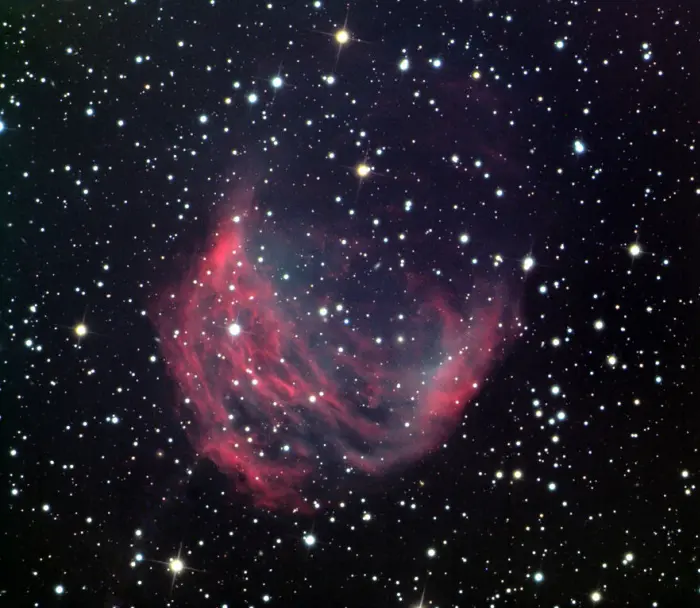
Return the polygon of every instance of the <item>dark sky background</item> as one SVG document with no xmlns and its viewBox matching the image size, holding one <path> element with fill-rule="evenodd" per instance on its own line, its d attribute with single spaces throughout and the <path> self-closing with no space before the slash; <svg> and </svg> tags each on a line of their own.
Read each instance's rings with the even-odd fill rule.
<svg viewBox="0 0 700 608">
<path fill-rule="evenodd" d="M 0 3 L 0 444 L 2 448 L 0 606 L 278 607 L 694 606 L 700 594 L 698 500 L 698 231 L 699 15 L 695 2 L 446 0 L 318 1 L 133 0 L 118 2 L 50 1 Z M 395 315 L 397 284 L 379 278 L 403 264 L 419 277 L 477 301 L 487 285 L 504 285 L 518 338 L 497 347 L 485 382 L 436 449 L 381 477 L 345 478 L 341 468 L 327 470 L 306 488 L 312 514 L 261 508 L 190 441 L 194 412 L 186 409 L 149 312 L 158 298 L 189 275 L 225 215 L 238 211 L 240 187 L 253 187 L 261 219 L 249 242 L 267 245 L 266 264 L 275 281 L 289 271 L 289 291 L 300 294 L 299 319 L 318 314 L 303 297 L 326 294 L 363 313 L 350 321 L 386 333 L 388 359 L 397 347 L 388 316 Z M 347 259 L 360 260 L 350 277 L 338 272 L 332 247 L 342 237 L 352 241 Z M 344 45 L 334 38 L 344 27 L 350 36 Z"/>
</svg>

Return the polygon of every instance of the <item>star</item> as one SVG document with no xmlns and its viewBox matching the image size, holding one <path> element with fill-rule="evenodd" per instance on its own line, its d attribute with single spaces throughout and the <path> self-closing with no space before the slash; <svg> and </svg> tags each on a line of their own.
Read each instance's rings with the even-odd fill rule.
<svg viewBox="0 0 700 608">
<path fill-rule="evenodd" d="M 349 33 L 346 29 L 340 29 L 335 33 L 335 38 L 339 45 L 343 45 L 348 43 L 350 41 L 351 37 Z"/>
<path fill-rule="evenodd" d="M 172 594 L 176 578 L 187 570 L 187 571 L 198 572 L 205 572 L 201 570 L 186 566 L 182 558 L 183 543 L 181 542 L 176 556 L 171 558 L 168 562 L 157 560 L 147 560 L 157 563 L 165 565 L 172 574 L 170 593 Z"/>
<path fill-rule="evenodd" d="M 338 45 L 338 49 L 336 55 L 333 71 L 334 74 L 338 65 L 341 51 L 343 47 L 352 40 L 351 36 L 347 29 L 347 26 L 349 14 L 349 5 L 347 5 L 346 10 L 346 14 L 344 23 L 341 29 L 337 30 L 334 37 Z"/>
<path fill-rule="evenodd" d="M 77 340 L 77 346 L 80 346 L 82 340 L 86 338 L 90 334 L 94 333 L 89 328 L 86 322 L 86 317 L 89 309 L 86 307 L 81 318 L 73 325 L 57 325 L 56 327 L 61 329 L 70 331 L 74 335 Z"/>
<path fill-rule="evenodd" d="M 349 5 L 347 5 L 345 18 L 342 26 L 332 33 L 328 32 L 317 32 L 326 36 L 331 37 L 334 39 L 337 45 L 337 50 L 333 69 L 333 73 L 335 73 L 338 65 L 341 52 L 343 48 L 351 42 L 362 42 L 362 41 L 352 36 L 351 32 L 347 29 L 349 14 Z"/>
<path fill-rule="evenodd" d="M 371 172 L 371 167 L 365 163 L 361 162 L 355 167 L 355 171 L 358 176 L 362 179 L 366 178 Z"/>
<path fill-rule="evenodd" d="M 635 242 L 630 245 L 629 244 L 628 250 L 629 254 L 634 258 L 639 256 L 642 252 L 642 250 L 639 244 Z"/>
</svg>

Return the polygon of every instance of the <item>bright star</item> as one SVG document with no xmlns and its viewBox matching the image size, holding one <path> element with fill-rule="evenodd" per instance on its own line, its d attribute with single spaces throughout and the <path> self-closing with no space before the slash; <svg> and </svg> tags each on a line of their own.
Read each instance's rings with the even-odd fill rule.
<svg viewBox="0 0 700 608">
<path fill-rule="evenodd" d="M 362 179 L 366 178 L 371 172 L 371 168 L 366 164 L 365 163 L 361 163 L 356 166 L 355 170 L 357 175 Z"/>
<path fill-rule="evenodd" d="M 324 34 L 333 36 L 338 46 L 333 71 L 334 72 L 336 71 L 339 61 L 340 55 L 342 48 L 350 42 L 354 40 L 347 29 L 349 13 L 349 4 L 348 6 L 344 22 L 342 27 L 333 34 Z"/>
<path fill-rule="evenodd" d="M 183 545 L 181 543 L 176 556 L 172 558 L 167 562 L 165 562 L 158 560 L 146 560 L 165 565 L 172 574 L 172 577 L 170 590 L 171 594 L 174 587 L 176 577 L 184 573 L 185 570 L 195 572 L 205 572 L 200 570 L 186 566 L 181 557 Z"/>
<path fill-rule="evenodd" d="M 336 41 L 341 45 L 347 44 L 351 38 L 349 32 L 345 29 L 341 29 L 336 32 L 335 37 Z"/>
</svg>

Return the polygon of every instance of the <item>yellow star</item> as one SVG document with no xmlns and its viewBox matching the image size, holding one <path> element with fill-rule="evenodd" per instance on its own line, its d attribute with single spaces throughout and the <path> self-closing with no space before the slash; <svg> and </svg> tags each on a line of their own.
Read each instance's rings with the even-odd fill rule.
<svg viewBox="0 0 700 608">
<path fill-rule="evenodd" d="M 351 37 L 349 32 L 345 29 L 340 29 L 335 33 L 335 38 L 339 45 L 345 45 L 350 41 Z"/>
</svg>

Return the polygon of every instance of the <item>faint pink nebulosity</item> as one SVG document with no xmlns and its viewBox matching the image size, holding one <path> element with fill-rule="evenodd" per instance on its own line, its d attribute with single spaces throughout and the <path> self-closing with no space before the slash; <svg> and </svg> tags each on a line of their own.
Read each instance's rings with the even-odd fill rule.
<svg viewBox="0 0 700 608">
<path fill-rule="evenodd" d="M 209 458 L 260 506 L 273 509 L 308 509 L 313 498 L 310 488 L 335 465 L 337 471 L 351 469 L 374 477 L 417 460 L 440 444 L 456 427 L 466 407 L 513 335 L 511 306 L 499 286 L 485 284 L 475 287 L 469 274 L 464 275 L 468 284 L 448 290 L 431 278 L 388 269 L 378 284 L 386 286 L 387 294 L 358 282 L 352 258 L 359 253 L 348 246 L 337 256 L 328 254 L 327 270 L 339 292 L 317 294 L 301 281 L 286 281 L 282 292 L 279 270 L 262 268 L 253 252 L 250 239 L 263 225 L 252 207 L 252 192 L 240 191 L 231 200 L 235 212 L 220 222 L 204 254 L 198 256 L 180 282 L 163 291 L 151 311 L 167 364 L 182 393 L 182 402 L 191 414 L 190 438 L 196 451 Z M 343 284 L 353 278 L 350 303 Z M 344 302 L 340 315 L 335 307 Z"/>
</svg>

